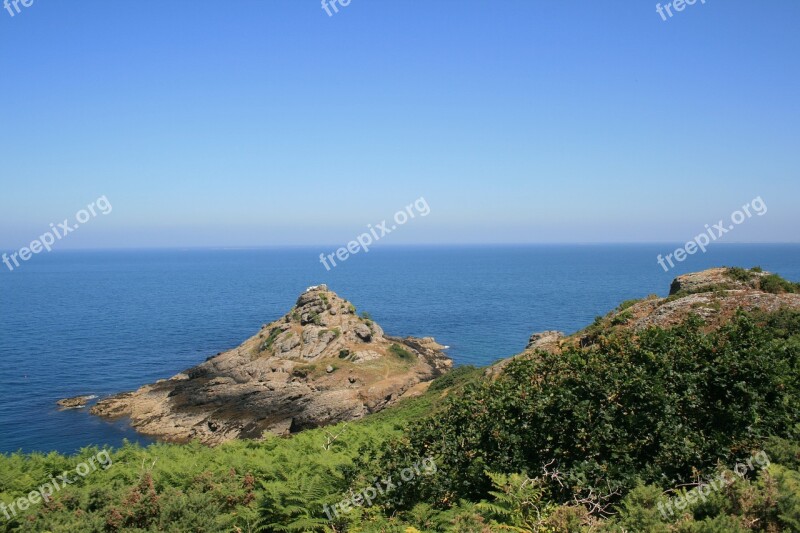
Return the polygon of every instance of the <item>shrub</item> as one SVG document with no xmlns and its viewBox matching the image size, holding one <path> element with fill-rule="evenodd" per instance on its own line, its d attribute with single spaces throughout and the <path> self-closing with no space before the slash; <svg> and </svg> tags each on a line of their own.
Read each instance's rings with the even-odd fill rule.
<svg viewBox="0 0 800 533">
<path fill-rule="evenodd" d="M 776 274 L 770 274 L 760 278 L 760 289 L 763 291 L 775 294 L 785 293 L 786 292 L 791 293 L 800 292 L 800 284 L 794 283 L 784 279 Z"/>
<path fill-rule="evenodd" d="M 414 355 L 406 349 L 397 344 L 392 344 L 389 348 L 389 352 L 395 356 L 401 359 L 405 360 L 409 360 L 416 359 Z"/>
<path fill-rule="evenodd" d="M 576 491 L 604 492 L 610 486 L 625 492 L 640 482 L 679 484 L 691 481 L 693 471 L 711 468 L 720 460 L 727 464 L 738 451 L 754 448 L 769 434 L 784 435 L 800 421 L 800 311 L 784 311 L 778 328 L 761 317 L 740 312 L 730 324 L 714 332 L 704 333 L 701 319 L 692 316 L 673 330 L 653 328 L 634 335 L 628 331 L 613 338 L 602 337 L 596 349 L 570 348 L 558 355 L 542 352 L 512 360 L 497 380 L 482 379 L 465 386 L 459 395 L 452 396 L 446 408 L 410 433 L 407 440 L 395 443 L 378 462 L 395 468 L 431 454 L 436 456 L 440 474 L 423 485 L 405 487 L 398 492 L 395 504 L 402 509 L 421 501 L 444 503 L 464 498 L 475 501 L 486 497 L 491 484 L 484 471 L 503 473 L 528 472 L 534 475 L 551 462 L 565 475 L 564 487 L 552 487 L 554 500 L 562 503 L 571 501 Z"/>
<path fill-rule="evenodd" d="M 732 279 L 742 282 L 748 282 L 752 280 L 754 276 L 752 272 L 742 268 L 738 267 L 730 267 L 726 269 L 725 274 Z"/>
<path fill-rule="evenodd" d="M 623 325 L 629 322 L 633 316 L 632 312 L 629 309 L 620 313 L 612 318 L 611 325 L 615 326 L 619 325 Z"/>
</svg>

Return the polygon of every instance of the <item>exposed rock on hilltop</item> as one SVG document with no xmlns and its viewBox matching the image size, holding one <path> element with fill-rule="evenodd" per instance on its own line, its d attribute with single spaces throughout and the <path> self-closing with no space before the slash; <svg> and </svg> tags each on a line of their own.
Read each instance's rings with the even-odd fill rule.
<svg viewBox="0 0 800 533">
<path fill-rule="evenodd" d="M 697 314 L 705 320 L 707 329 L 715 329 L 727 322 L 740 309 L 749 311 L 757 309 L 769 312 L 777 310 L 782 307 L 800 308 L 800 294 L 795 293 L 796 285 L 759 269 L 747 270 L 736 268 L 713 268 L 705 271 L 678 276 L 672 283 L 669 296 L 663 299 L 652 297 L 636 302 L 631 302 L 622 309 L 616 310 L 611 317 L 611 325 L 631 328 L 637 330 L 652 326 L 669 327 L 680 323 L 690 314 Z"/>
<path fill-rule="evenodd" d="M 260 438 L 265 431 L 286 434 L 309 428 L 358 418 L 391 405 L 408 392 L 418 392 L 422 384 L 449 370 L 452 363 L 433 339 L 397 338 L 386 336 L 381 328 L 366 315 L 359 317 L 354 306 L 322 285 L 310 288 L 299 297 L 293 309 L 284 317 L 262 327 L 259 333 L 234 349 L 220 354 L 172 378 L 103 400 L 90 410 L 93 414 L 109 418 L 130 417 L 132 426 L 139 432 L 166 440 L 179 442 L 196 439 L 207 444 L 216 444 L 236 438 Z"/>
</svg>

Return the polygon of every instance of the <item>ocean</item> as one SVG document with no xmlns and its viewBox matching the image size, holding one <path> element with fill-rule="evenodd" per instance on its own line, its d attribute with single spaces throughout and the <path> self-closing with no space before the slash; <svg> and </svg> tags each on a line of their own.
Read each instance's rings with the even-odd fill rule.
<svg viewBox="0 0 800 533">
<path fill-rule="evenodd" d="M 546 245 L 510 246 L 378 247 L 351 257 L 328 272 L 320 263 L 319 254 L 331 247 L 310 248 L 94 251 L 57 251 L 37 255 L 12 272 L 1 265 L 0 278 L 0 452 L 54 450 L 69 454 L 87 445 L 120 446 L 125 439 L 147 443 L 123 423 L 111 423 L 89 416 L 86 411 L 60 411 L 54 403 L 60 398 L 88 394 L 102 396 L 129 390 L 179 372 L 237 344 L 256 333 L 262 325 L 287 313 L 305 287 L 323 283 L 375 319 L 391 335 L 435 336 L 457 364 L 485 365 L 521 351 L 532 333 L 553 328 L 571 334 L 627 299 L 667 294 L 671 280 L 679 274 L 717 266 L 761 267 L 800 282 L 800 245 L 747 245 L 716 243 L 704 254 L 694 254 L 667 273 L 656 262 L 656 255 L 672 252 L 678 245 Z"/>
</svg>

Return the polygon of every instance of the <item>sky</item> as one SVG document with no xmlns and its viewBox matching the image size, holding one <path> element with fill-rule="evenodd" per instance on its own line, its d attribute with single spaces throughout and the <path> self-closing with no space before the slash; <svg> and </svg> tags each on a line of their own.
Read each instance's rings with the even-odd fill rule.
<svg viewBox="0 0 800 533">
<path fill-rule="evenodd" d="M 729 242 L 800 242 L 800 68 L 800 1 L 700 0 L 664 21 L 649 1 L 427 0 L 353 0 L 330 17 L 317 0 L 150 1 L 34 0 L 30 6 L 0 10 L 0 249 L 18 249 L 103 196 L 114 210 L 92 218 L 57 244 L 62 248 L 227 247 L 342 244 L 423 197 L 430 209 L 383 238 L 386 244 L 685 242 L 758 197 L 769 211 L 749 218 L 724 237 Z"/>
</svg>

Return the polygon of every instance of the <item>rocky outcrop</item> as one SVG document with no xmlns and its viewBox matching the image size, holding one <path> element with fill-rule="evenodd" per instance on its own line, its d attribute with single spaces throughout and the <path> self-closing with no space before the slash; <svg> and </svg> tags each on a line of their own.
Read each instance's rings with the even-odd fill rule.
<svg viewBox="0 0 800 533">
<path fill-rule="evenodd" d="M 534 350 L 557 351 L 559 350 L 561 341 L 565 336 L 562 332 L 553 330 L 532 334 L 526 347 L 526 351 Z"/>
<path fill-rule="evenodd" d="M 651 297 L 635 303 L 625 310 L 614 312 L 611 323 L 638 330 L 654 326 L 661 327 L 671 327 L 683 321 L 691 314 L 701 317 L 705 322 L 705 330 L 715 329 L 728 322 L 739 309 L 747 311 L 760 310 L 770 312 L 776 311 L 782 307 L 800 308 L 800 294 L 784 292 L 767 292 L 759 288 L 759 279 L 765 278 L 770 273 L 758 271 L 745 271 L 751 278 L 745 280 L 737 279 L 728 268 L 714 268 L 708 270 L 679 276 L 672 282 L 669 296 L 663 299 Z"/>
<path fill-rule="evenodd" d="M 85 396 L 80 396 L 59 400 L 57 403 L 61 408 L 66 409 L 77 409 L 84 408 L 91 401 L 98 397 L 95 395 L 87 395 Z"/>
<path fill-rule="evenodd" d="M 99 401 L 91 410 L 93 414 L 108 418 L 128 417 L 136 431 L 168 441 L 181 442 L 195 439 L 211 445 L 238 438 L 260 438 L 264 432 L 283 435 L 314 427 L 360 418 L 391 405 L 410 391 L 416 394 L 422 384 L 447 371 L 453 365 L 433 339 L 395 338 L 389 336 L 366 315 L 359 317 L 354 306 L 323 285 L 310 288 L 299 297 L 294 307 L 287 315 L 261 328 L 260 332 L 236 348 L 213 357 L 201 364 L 169 379 Z"/>
<path fill-rule="evenodd" d="M 713 268 L 704 271 L 678 276 L 671 284 L 669 297 L 663 298 L 652 296 L 636 301 L 629 302 L 605 316 L 598 324 L 581 332 L 581 339 L 591 345 L 599 329 L 606 335 L 618 329 L 630 329 L 638 331 L 651 327 L 669 328 L 682 322 L 690 315 L 696 315 L 703 319 L 705 331 L 715 329 L 730 321 L 738 310 L 752 311 L 757 309 L 769 312 L 778 310 L 782 307 L 800 308 L 800 294 L 785 292 L 767 292 L 761 289 L 759 281 L 771 274 L 758 270 L 746 271 L 738 268 L 740 275 L 728 268 Z"/>
<path fill-rule="evenodd" d="M 508 364 L 517 357 L 524 356 L 532 352 L 539 351 L 546 351 L 552 353 L 560 353 L 562 340 L 566 338 L 563 332 L 551 330 L 532 334 L 524 352 L 515 356 L 501 360 L 487 368 L 485 372 L 486 376 L 495 376 L 501 373 Z"/>
<path fill-rule="evenodd" d="M 674 279 L 670 287 L 670 296 L 682 294 L 705 292 L 715 289 L 751 289 L 755 287 L 754 283 L 750 280 L 746 280 L 737 279 L 730 275 L 730 269 L 721 267 L 719 268 L 714 268 L 699 272 L 684 274 Z M 764 272 L 750 272 L 752 278 L 762 277 L 768 274 Z"/>
</svg>

